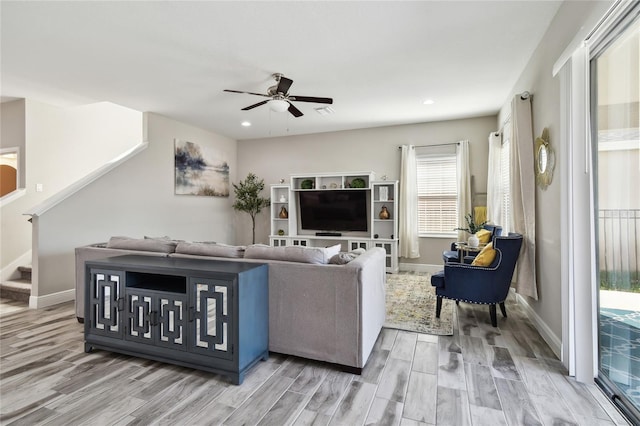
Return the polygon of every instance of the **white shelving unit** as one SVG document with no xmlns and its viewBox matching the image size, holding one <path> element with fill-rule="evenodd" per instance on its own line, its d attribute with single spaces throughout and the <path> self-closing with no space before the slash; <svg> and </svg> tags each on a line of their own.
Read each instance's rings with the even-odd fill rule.
<svg viewBox="0 0 640 426">
<path fill-rule="evenodd" d="M 381 247 L 385 250 L 387 272 L 398 273 L 398 222 L 397 217 L 398 181 L 376 181 L 373 172 L 340 173 L 300 174 L 291 176 L 290 184 L 277 184 L 271 186 L 271 226 L 270 245 L 275 246 L 325 246 L 340 243 L 344 252 L 359 248 Z M 366 191 L 369 203 L 368 232 L 344 232 L 339 236 L 321 236 L 309 231 L 305 231 L 300 228 L 297 218 L 297 192 L 312 190 L 357 190 Z M 381 219 L 380 213 L 384 206 L 389 213 L 388 219 Z M 287 210 L 287 218 L 279 217 L 283 207 Z"/>
<path fill-rule="evenodd" d="M 290 222 L 291 218 L 290 195 L 289 185 L 283 184 L 271 185 L 271 208 L 270 212 L 271 222 L 271 232 L 272 236 L 283 237 L 290 235 Z M 284 207 L 287 212 L 287 218 L 281 218 L 280 213 Z M 270 245 L 279 245 L 277 244 L 273 244 L 273 239 Z"/>
<path fill-rule="evenodd" d="M 371 183 L 372 191 L 372 210 L 373 216 L 372 220 L 373 246 L 385 249 L 386 253 L 386 261 L 387 271 L 398 272 L 398 223 L 397 214 L 398 186 L 397 181 L 375 181 Z M 380 215 L 384 207 L 389 214 L 389 219 L 381 219 Z"/>
</svg>

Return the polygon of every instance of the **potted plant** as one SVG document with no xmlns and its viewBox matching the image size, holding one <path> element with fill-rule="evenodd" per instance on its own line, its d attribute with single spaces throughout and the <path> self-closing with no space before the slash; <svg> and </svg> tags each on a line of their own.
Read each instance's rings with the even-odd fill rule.
<svg viewBox="0 0 640 426">
<path fill-rule="evenodd" d="M 475 234 L 484 227 L 487 221 L 477 224 L 474 217 L 472 213 L 465 214 L 465 219 L 467 223 L 467 228 L 456 228 L 453 230 L 460 230 L 468 232 L 470 236 L 468 240 L 469 247 L 478 247 L 479 241 Z"/>
<path fill-rule="evenodd" d="M 252 222 L 252 244 L 255 244 L 255 217 L 261 212 L 263 208 L 270 206 L 271 203 L 269 198 L 264 198 L 260 196 L 260 192 L 264 189 L 264 180 L 262 179 L 258 180 L 257 176 L 253 173 L 249 173 L 244 181 L 240 181 L 237 185 L 233 182 L 233 186 L 236 199 L 232 207 L 236 210 L 246 212 L 251 216 Z"/>
</svg>

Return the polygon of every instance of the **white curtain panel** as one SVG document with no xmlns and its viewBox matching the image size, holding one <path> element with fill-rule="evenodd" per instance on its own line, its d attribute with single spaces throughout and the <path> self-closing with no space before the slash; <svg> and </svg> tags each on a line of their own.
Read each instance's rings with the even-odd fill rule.
<svg viewBox="0 0 640 426">
<path fill-rule="evenodd" d="M 500 133 L 496 132 L 492 132 L 489 136 L 488 170 L 487 185 L 487 220 L 496 225 L 502 225 L 505 223 L 502 217 L 502 197 L 503 199 L 501 180 L 502 173 L 501 166 L 501 159 L 502 139 Z"/>
<path fill-rule="evenodd" d="M 535 192 L 534 151 L 531 108 L 531 98 L 523 99 L 520 95 L 516 95 L 512 102 L 512 134 L 510 149 L 511 199 L 513 214 L 513 231 L 523 235 L 523 245 L 518 262 L 516 277 L 516 291 L 520 294 L 538 300 L 535 267 Z"/>
<path fill-rule="evenodd" d="M 415 147 L 412 145 L 403 145 L 401 148 L 401 169 L 399 201 L 400 216 L 399 219 L 399 239 L 400 257 L 409 258 L 416 258 L 420 257 L 419 248 L 417 204 L 417 171 Z"/>
<path fill-rule="evenodd" d="M 457 173 L 458 197 L 457 201 L 458 219 L 458 227 L 466 227 L 467 223 L 465 219 L 465 214 L 472 213 L 473 207 L 471 197 L 470 182 L 469 159 L 469 140 L 462 140 L 457 145 L 456 159 Z M 467 241 L 467 236 L 465 231 L 458 231 L 458 241 Z"/>
</svg>

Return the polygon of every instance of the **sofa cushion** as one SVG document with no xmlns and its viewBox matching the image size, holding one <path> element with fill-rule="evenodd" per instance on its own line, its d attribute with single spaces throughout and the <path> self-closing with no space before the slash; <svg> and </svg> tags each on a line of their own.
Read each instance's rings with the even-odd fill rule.
<svg viewBox="0 0 640 426">
<path fill-rule="evenodd" d="M 195 255 L 234 258 L 244 258 L 245 246 L 236 246 L 216 243 L 196 242 L 179 242 L 176 247 L 175 252 L 178 253 Z"/>
<path fill-rule="evenodd" d="M 332 256 L 339 253 L 340 245 L 336 245 L 328 248 L 318 247 L 293 246 L 277 247 L 273 247 L 265 245 L 257 244 L 248 246 L 245 251 L 245 258 L 278 260 L 302 263 L 321 264 L 327 264 Z"/>
<path fill-rule="evenodd" d="M 145 251 L 167 253 L 174 253 L 177 243 L 171 240 L 159 239 L 138 239 L 120 236 L 111 237 L 107 244 L 107 248 L 121 249 Z"/>
<path fill-rule="evenodd" d="M 439 288 L 444 288 L 445 283 L 444 270 L 442 270 L 437 273 L 432 275 L 431 278 L 431 282 L 432 286 Z"/>
</svg>

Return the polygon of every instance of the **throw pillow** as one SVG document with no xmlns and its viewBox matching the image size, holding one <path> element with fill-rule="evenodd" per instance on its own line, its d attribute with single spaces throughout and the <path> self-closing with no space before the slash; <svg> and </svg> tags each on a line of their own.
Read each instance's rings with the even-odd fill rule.
<svg viewBox="0 0 640 426">
<path fill-rule="evenodd" d="M 471 265 L 476 266 L 489 266 L 495 259 L 497 253 L 493 246 L 492 242 L 485 246 L 475 258 L 471 264 Z"/>
<path fill-rule="evenodd" d="M 111 237 L 107 244 L 107 248 L 121 249 L 143 251 L 167 253 L 174 253 L 177 243 L 170 240 L 158 239 L 138 239 L 127 237 L 117 236 L 115 237 Z"/>
<path fill-rule="evenodd" d="M 285 254 L 283 260 L 295 262 L 317 264 L 324 264 L 328 263 L 329 259 L 327 256 L 324 248 L 320 247 L 289 246 L 285 247 Z"/>
<path fill-rule="evenodd" d="M 482 229 L 475 234 L 479 241 L 479 243 L 484 244 L 489 243 L 491 238 L 491 233 L 492 232 L 486 229 Z"/>
<path fill-rule="evenodd" d="M 340 245 L 333 246 L 328 248 L 320 247 L 291 246 L 279 247 L 273 247 L 265 245 L 256 244 L 246 247 L 244 258 L 248 258 L 276 260 L 280 260 L 293 262 L 317 264 L 327 264 L 332 256 L 339 253 Z"/>
<path fill-rule="evenodd" d="M 327 247 L 325 249 L 326 262 L 324 263 L 329 263 L 329 260 L 334 256 L 340 253 L 341 247 L 340 243 L 336 245 Z"/>
<path fill-rule="evenodd" d="M 353 260 L 357 257 L 357 255 L 351 252 L 348 253 L 342 252 L 331 257 L 328 264 L 342 265 L 346 264 Z"/>
<path fill-rule="evenodd" d="M 254 244 L 246 247 L 244 257 L 251 259 L 283 260 L 285 255 L 284 250 L 285 247 L 273 247 L 268 245 L 260 244 Z"/>
<path fill-rule="evenodd" d="M 244 257 L 245 247 L 243 246 L 237 246 L 222 244 L 217 244 L 193 242 L 180 242 L 177 246 L 175 252 L 178 253 L 205 256 L 236 258 L 240 258 Z"/>
<path fill-rule="evenodd" d="M 343 265 L 348 263 L 355 259 L 367 251 L 363 248 L 359 248 L 346 252 L 340 252 L 332 256 L 329 260 L 329 264 Z M 338 248 L 339 246 L 333 246 Z"/>
</svg>

